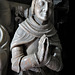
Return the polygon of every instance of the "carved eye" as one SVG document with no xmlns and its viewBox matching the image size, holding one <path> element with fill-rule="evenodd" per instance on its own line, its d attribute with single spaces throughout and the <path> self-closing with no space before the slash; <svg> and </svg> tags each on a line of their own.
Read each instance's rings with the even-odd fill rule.
<svg viewBox="0 0 75 75">
<path fill-rule="evenodd" d="M 42 1 L 38 3 L 40 4 L 38 5 L 43 6 L 44 4 L 44 2 Z"/>
</svg>

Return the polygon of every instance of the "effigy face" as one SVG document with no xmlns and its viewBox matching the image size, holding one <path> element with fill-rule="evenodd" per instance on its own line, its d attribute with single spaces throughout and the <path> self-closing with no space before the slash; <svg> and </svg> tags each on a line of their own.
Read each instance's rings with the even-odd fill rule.
<svg viewBox="0 0 75 75">
<path fill-rule="evenodd" d="M 44 21 L 48 19 L 50 17 L 51 13 L 52 0 L 36 0 L 35 5 L 35 15 L 40 19 Z"/>
</svg>

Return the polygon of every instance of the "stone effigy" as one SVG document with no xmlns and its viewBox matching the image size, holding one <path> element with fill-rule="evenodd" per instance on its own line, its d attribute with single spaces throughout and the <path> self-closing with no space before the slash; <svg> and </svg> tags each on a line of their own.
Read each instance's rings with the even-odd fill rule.
<svg viewBox="0 0 75 75">
<path fill-rule="evenodd" d="M 36 75 L 34 74 L 39 75 L 54 75 L 54 71 L 58 72 L 59 71 L 62 69 L 62 61 L 61 52 L 62 48 L 60 42 L 57 32 L 53 24 L 53 16 L 52 18 L 53 14 L 53 7 L 52 7 L 53 5 L 52 0 L 33 0 L 32 3 L 31 7 L 25 11 L 25 17 L 28 17 L 23 22 L 19 24 L 19 26 L 16 31 L 14 35 L 13 39 L 11 43 L 11 49 L 10 47 L 12 55 L 11 61 L 12 65 L 12 70 L 16 72 L 20 75 Z M 26 13 L 29 11 L 31 13 Z"/>
</svg>

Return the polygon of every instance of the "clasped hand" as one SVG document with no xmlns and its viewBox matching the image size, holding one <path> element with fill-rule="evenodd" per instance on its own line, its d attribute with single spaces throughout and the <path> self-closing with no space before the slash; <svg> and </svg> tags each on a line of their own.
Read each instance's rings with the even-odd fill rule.
<svg viewBox="0 0 75 75">
<path fill-rule="evenodd" d="M 40 39 L 38 43 L 38 50 L 37 55 L 40 63 L 46 63 L 50 55 L 50 46 L 48 37 L 45 35 L 43 35 Z"/>
</svg>

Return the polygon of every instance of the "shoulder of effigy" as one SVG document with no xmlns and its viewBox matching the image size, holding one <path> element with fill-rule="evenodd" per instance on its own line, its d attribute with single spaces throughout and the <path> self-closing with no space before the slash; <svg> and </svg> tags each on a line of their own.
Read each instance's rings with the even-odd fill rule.
<svg viewBox="0 0 75 75">
<path fill-rule="evenodd" d="M 29 40 L 36 38 L 35 37 L 31 35 L 31 34 L 24 30 L 19 26 L 16 31 L 13 38 L 12 42 L 24 41 L 25 42 Z"/>
<path fill-rule="evenodd" d="M 26 34 L 27 33 L 23 30 L 24 29 L 20 27 L 20 24 L 16 31 L 14 35 L 14 38 L 12 39 L 16 39 L 21 37 L 21 38 L 25 36 Z"/>
<path fill-rule="evenodd" d="M 6 29 L 1 25 L 0 26 L 0 45 L 2 43 L 9 42 L 10 38 L 8 33 Z"/>
<path fill-rule="evenodd" d="M 18 30 L 17 30 L 11 43 L 11 45 L 10 49 L 11 49 L 16 46 L 25 44 L 29 43 L 35 39 L 35 37 L 30 35 L 31 34 L 29 34 L 25 32 L 22 33 L 24 34 L 19 33 Z M 20 34 L 17 34 L 18 33 Z"/>
</svg>

